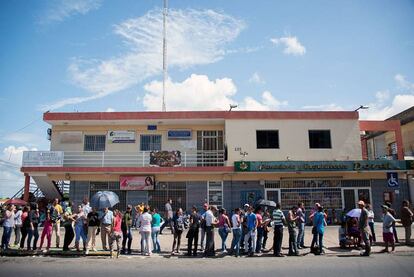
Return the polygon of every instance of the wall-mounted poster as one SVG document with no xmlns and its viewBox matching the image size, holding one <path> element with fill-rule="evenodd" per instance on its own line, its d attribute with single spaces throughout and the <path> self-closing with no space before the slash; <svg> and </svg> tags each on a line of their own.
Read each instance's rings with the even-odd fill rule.
<svg viewBox="0 0 414 277">
<path fill-rule="evenodd" d="M 127 190 L 129 191 L 134 190 L 154 190 L 154 186 L 155 180 L 154 176 L 120 176 L 120 190 Z"/>
<path fill-rule="evenodd" d="M 181 152 L 179 151 L 152 151 L 150 154 L 150 166 L 167 167 L 176 167 L 181 166 Z"/>
<path fill-rule="evenodd" d="M 122 131 L 108 131 L 108 139 L 109 143 L 135 143 L 135 131 L 124 131 L 120 130 Z"/>
</svg>

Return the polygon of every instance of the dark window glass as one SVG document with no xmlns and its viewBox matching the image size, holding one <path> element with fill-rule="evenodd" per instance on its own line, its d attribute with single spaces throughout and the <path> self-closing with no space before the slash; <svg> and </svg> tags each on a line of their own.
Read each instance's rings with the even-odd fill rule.
<svg viewBox="0 0 414 277">
<path fill-rule="evenodd" d="M 104 135 L 85 135 L 84 144 L 84 151 L 105 151 L 105 144 L 106 136 Z"/>
<path fill-rule="evenodd" d="M 140 150 L 143 151 L 161 151 L 161 135 L 141 135 L 140 146 Z"/>
<path fill-rule="evenodd" d="M 278 131 L 276 130 L 257 130 L 256 133 L 257 149 L 275 149 L 279 148 L 279 142 Z"/>
<path fill-rule="evenodd" d="M 322 149 L 331 148 L 331 139 L 330 130 L 309 130 L 309 147 L 311 148 L 318 149 Z"/>
</svg>

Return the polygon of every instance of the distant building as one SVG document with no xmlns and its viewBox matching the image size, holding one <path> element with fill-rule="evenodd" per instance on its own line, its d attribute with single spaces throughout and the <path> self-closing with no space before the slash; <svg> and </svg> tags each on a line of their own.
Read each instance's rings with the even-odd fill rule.
<svg viewBox="0 0 414 277">
<path fill-rule="evenodd" d="M 188 210 L 194 205 L 200 206 L 205 202 L 230 209 L 254 202 L 262 198 L 280 202 L 285 210 L 302 200 L 309 210 L 317 201 L 330 210 L 352 209 L 360 199 L 373 204 L 378 218 L 381 214 L 380 206 L 386 199 L 399 206 L 402 200 L 409 197 L 408 176 L 413 172 L 402 158 L 402 153 L 397 153 L 400 160 L 366 160 L 366 143 L 360 132 L 381 129 L 394 130 L 400 139 L 399 121 L 359 121 L 358 112 L 257 112 L 243 111 L 201 112 L 140 112 L 44 113 L 44 121 L 51 125 L 50 137 L 51 141 L 50 151 L 30 151 L 24 153 L 22 169 L 29 183 L 30 175 L 48 198 L 62 197 L 59 185 L 66 181 L 70 181 L 69 197 L 77 203 L 101 190 L 112 190 L 118 194 L 121 202 L 117 207 L 124 209 L 129 204 L 144 202 L 161 209 L 168 198 L 173 198 L 173 208 L 181 207 Z"/>
</svg>

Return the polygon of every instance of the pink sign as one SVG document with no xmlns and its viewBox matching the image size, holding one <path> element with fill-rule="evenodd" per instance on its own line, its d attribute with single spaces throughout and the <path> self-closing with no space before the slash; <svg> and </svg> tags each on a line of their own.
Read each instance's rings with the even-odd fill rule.
<svg viewBox="0 0 414 277">
<path fill-rule="evenodd" d="M 120 190 L 154 190 L 154 176 L 120 176 Z"/>
</svg>

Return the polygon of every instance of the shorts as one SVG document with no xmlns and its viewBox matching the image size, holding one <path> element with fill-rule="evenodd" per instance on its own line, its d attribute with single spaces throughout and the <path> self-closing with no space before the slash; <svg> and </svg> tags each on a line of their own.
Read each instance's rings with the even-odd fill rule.
<svg viewBox="0 0 414 277">
<path fill-rule="evenodd" d="M 394 236 L 392 232 L 388 233 L 383 233 L 383 239 L 385 243 L 394 243 Z"/>
</svg>

